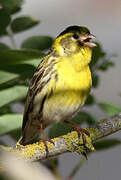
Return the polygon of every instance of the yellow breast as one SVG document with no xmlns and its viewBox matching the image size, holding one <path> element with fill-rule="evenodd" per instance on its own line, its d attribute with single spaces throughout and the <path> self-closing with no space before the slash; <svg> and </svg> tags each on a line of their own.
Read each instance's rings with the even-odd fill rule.
<svg viewBox="0 0 121 180">
<path fill-rule="evenodd" d="M 88 57 L 83 57 L 81 52 L 81 54 L 75 55 L 74 56 L 69 58 L 65 57 L 61 57 L 54 67 L 56 72 L 57 72 L 57 79 L 55 84 L 53 87 L 53 91 L 52 95 L 48 97 L 44 106 L 43 115 L 43 117 L 47 120 L 49 125 L 50 120 L 56 122 L 62 121 L 65 119 L 67 119 L 77 112 L 84 103 L 88 95 L 91 85 L 91 74 L 88 63 L 91 58 L 91 54 L 88 54 Z"/>
<path fill-rule="evenodd" d="M 56 86 L 56 92 L 60 92 L 61 95 L 65 97 L 65 103 L 66 105 L 70 98 L 72 99 L 73 103 L 78 103 L 83 104 L 85 101 L 88 95 L 91 85 L 92 81 L 91 78 L 91 74 L 88 63 L 91 59 L 91 51 L 88 49 L 83 49 L 81 52 L 69 58 L 64 57 L 64 58 L 60 60 L 57 64 L 58 76 L 58 80 Z"/>
</svg>

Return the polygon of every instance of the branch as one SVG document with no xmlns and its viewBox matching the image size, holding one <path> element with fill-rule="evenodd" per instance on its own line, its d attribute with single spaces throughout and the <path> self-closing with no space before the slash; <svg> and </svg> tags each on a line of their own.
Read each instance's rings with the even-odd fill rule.
<svg viewBox="0 0 121 180">
<path fill-rule="evenodd" d="M 86 144 L 87 148 L 93 151 L 95 150 L 92 144 L 97 141 L 97 140 L 114 133 L 117 131 L 119 131 L 121 128 L 121 113 L 120 113 L 116 115 L 99 121 L 99 122 L 92 127 L 88 128 L 84 128 L 89 131 L 90 135 L 90 137 L 89 138 L 86 134 Z M 52 157 L 67 152 L 76 152 L 80 154 L 82 154 L 85 150 L 82 144 L 82 137 L 79 139 L 76 131 L 72 131 L 72 132 L 62 136 L 52 139 L 55 145 L 52 144 L 48 142 L 48 144 L 47 142 L 49 154 L 48 152 L 48 157 Z M 24 146 L 20 145 L 17 145 L 16 148 L 9 147 L 4 147 L 4 150 L 15 152 L 19 153 L 19 157 L 20 156 L 26 160 L 29 161 L 33 161 L 41 159 L 41 160 L 46 159 L 46 152 L 45 147 L 43 143 L 38 142 L 36 143 Z"/>
</svg>

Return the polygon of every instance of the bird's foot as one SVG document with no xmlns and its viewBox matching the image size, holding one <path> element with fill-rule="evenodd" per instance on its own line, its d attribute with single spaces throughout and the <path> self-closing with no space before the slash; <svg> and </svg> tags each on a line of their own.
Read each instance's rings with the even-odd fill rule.
<svg viewBox="0 0 121 180">
<path fill-rule="evenodd" d="M 86 153 L 88 148 L 87 147 L 86 145 L 87 143 L 85 134 L 86 135 L 89 137 L 90 137 L 90 133 L 86 130 L 75 124 L 71 122 L 65 120 L 64 122 L 67 124 L 68 124 L 75 128 L 75 130 L 77 133 L 78 135 L 78 137 L 79 139 L 81 135 L 82 137 L 82 139 L 84 150 L 83 154 L 87 160 L 87 154 Z"/>
<path fill-rule="evenodd" d="M 76 131 L 77 131 L 79 139 L 82 134 L 82 139 L 84 150 L 85 151 L 81 154 L 85 156 L 85 157 L 87 161 L 87 149 L 88 149 L 86 145 L 87 143 L 85 135 L 86 134 L 89 138 L 90 134 L 87 130 L 86 130 L 82 128 L 80 128 L 80 127 L 76 125 L 75 130 Z"/>
<path fill-rule="evenodd" d="M 40 137 L 40 142 L 44 142 L 43 143 L 45 147 L 46 153 L 46 158 L 47 158 L 49 154 L 48 145 L 47 147 L 47 142 L 52 143 L 50 144 L 55 145 L 53 141 L 51 139 L 47 139 L 43 137 Z"/>
<path fill-rule="evenodd" d="M 47 144 L 47 142 L 49 142 L 54 145 L 54 142 L 50 139 L 44 138 L 43 135 L 43 125 L 44 124 L 40 123 L 40 142 L 43 142 L 44 146 L 45 144 L 46 156 L 47 159 L 49 152 Z"/>
<path fill-rule="evenodd" d="M 89 138 L 90 134 L 87 130 L 86 130 L 76 125 L 75 125 L 74 129 L 75 127 L 75 131 L 77 131 L 79 139 L 82 134 L 82 138 L 83 144 L 84 146 L 86 144 L 86 140 L 85 133 Z"/>
<path fill-rule="evenodd" d="M 79 139 L 82 134 L 82 139 L 84 146 L 86 144 L 86 140 L 85 133 L 89 138 L 90 134 L 86 129 L 84 129 L 77 125 L 71 122 L 65 120 L 64 122 L 67 124 L 68 124 L 76 129 L 74 130 L 77 131 Z"/>
</svg>

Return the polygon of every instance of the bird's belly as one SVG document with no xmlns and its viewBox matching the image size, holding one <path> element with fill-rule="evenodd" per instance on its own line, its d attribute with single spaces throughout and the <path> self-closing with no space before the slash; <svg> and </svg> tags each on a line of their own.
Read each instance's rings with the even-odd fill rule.
<svg viewBox="0 0 121 180">
<path fill-rule="evenodd" d="M 80 108 L 84 103 L 86 98 L 83 94 L 81 97 L 81 93 L 77 91 L 78 92 L 72 91 L 68 92 L 68 91 L 64 92 L 59 92 L 56 94 L 55 94 L 46 100 L 46 103 L 44 104 L 43 111 L 43 122 L 45 122 L 46 126 L 55 122 L 58 122 L 63 121 L 68 119 L 77 112 L 78 112 Z"/>
<path fill-rule="evenodd" d="M 69 69 L 69 74 L 67 73 L 60 73 L 57 80 L 56 85 L 52 92 L 52 93 L 46 100 L 43 107 L 43 113 L 42 111 L 43 117 L 43 123 L 46 123 L 45 127 L 46 126 L 55 122 L 58 122 L 66 120 L 72 117 L 75 113 L 79 111 L 80 107 L 84 104 L 89 92 L 91 85 L 91 76 L 88 66 L 85 71 L 78 72 L 78 73 L 74 71 Z M 66 76 L 62 75 L 65 74 L 66 74 Z M 66 69 L 67 71 L 67 66 Z"/>
</svg>

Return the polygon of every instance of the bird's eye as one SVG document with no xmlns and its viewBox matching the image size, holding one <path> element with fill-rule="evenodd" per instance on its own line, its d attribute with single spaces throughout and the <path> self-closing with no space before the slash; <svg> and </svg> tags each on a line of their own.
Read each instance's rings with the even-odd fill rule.
<svg viewBox="0 0 121 180">
<path fill-rule="evenodd" d="M 73 37 L 74 39 L 78 39 L 79 38 L 78 34 L 74 34 Z"/>
</svg>

